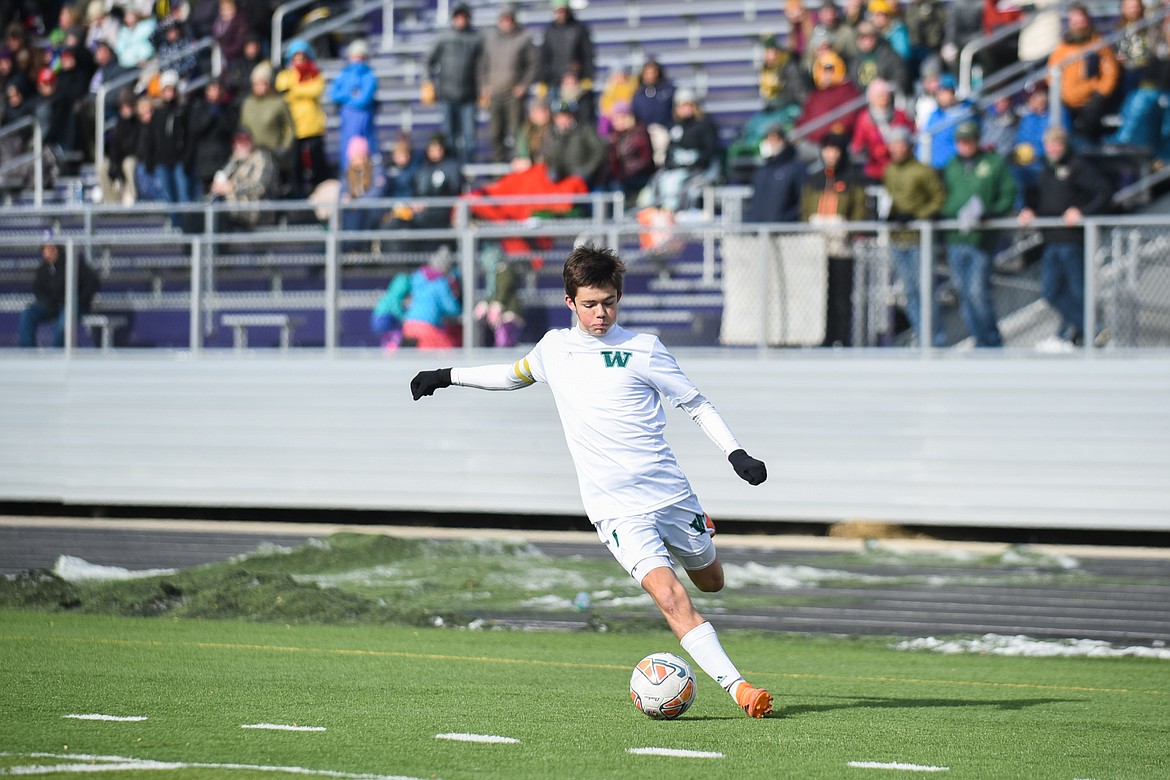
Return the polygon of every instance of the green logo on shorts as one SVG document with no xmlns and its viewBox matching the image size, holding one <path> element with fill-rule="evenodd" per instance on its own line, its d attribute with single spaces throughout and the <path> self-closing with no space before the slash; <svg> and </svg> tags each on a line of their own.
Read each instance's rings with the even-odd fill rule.
<svg viewBox="0 0 1170 780">
<path fill-rule="evenodd" d="M 705 517 L 701 514 L 696 514 L 690 524 L 689 524 L 697 533 L 702 534 L 706 532 Z"/>
</svg>

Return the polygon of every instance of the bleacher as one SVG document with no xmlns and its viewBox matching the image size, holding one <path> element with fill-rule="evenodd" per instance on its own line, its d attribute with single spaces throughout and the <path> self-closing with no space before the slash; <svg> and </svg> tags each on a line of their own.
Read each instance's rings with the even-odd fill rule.
<svg viewBox="0 0 1170 780">
<path fill-rule="evenodd" d="M 166 224 L 166 207 L 143 204 L 132 210 L 71 204 L 76 183 L 91 189 L 95 182 L 92 168 L 83 167 L 80 177 L 60 179 L 45 202 L 65 205 L 48 217 L 18 210 L 0 219 L 0 267 L 0 347 L 15 345 L 16 323 L 37 258 L 32 248 L 45 228 L 75 239 L 104 280 L 97 308 L 128 320 L 114 337 L 119 346 L 187 347 L 191 342 L 191 247 Z M 782 3 L 733 2 L 593 0 L 577 16 L 591 26 L 596 49 L 598 91 L 612 69 L 625 66 L 636 70 L 649 55 L 660 61 L 674 84 L 695 89 L 728 143 L 760 104 L 756 88 L 762 36 L 787 32 Z M 217 243 L 213 262 L 202 267 L 202 345 L 231 348 L 239 336 L 223 319 L 224 313 L 284 313 L 297 318 L 291 342 L 299 346 L 325 346 L 330 328 L 323 311 L 328 288 L 322 226 L 313 220 L 297 218 L 292 204 L 270 226 Z M 697 237 L 684 243 L 668 265 L 644 253 L 633 230 L 620 233 L 622 253 L 631 261 L 622 320 L 682 345 L 717 345 L 723 298 L 710 244 Z M 378 127 L 381 146 L 385 149 L 401 129 L 410 131 L 418 145 L 440 125 L 439 109 L 418 102 L 423 60 L 438 30 L 433 4 L 400 4 L 393 44 L 383 50 L 381 35 L 370 34 L 371 64 L 380 77 Z M 344 253 L 339 259 L 337 345 L 377 346 L 367 315 L 394 272 L 416 266 L 427 254 Z M 583 221 L 574 234 L 557 237 L 550 252 L 517 257 L 526 283 L 521 297 L 530 312 L 526 340 L 533 340 L 545 328 L 569 322 L 560 291 L 559 264 L 542 264 L 543 255 L 560 258 L 578 236 L 597 232 L 597 224 Z M 546 0 L 520 3 L 519 21 L 539 37 L 553 16 Z M 500 2 L 471 2 L 476 28 L 494 25 Z M 249 346 L 278 346 L 281 329 L 258 327 L 248 338 Z M 335 111 L 329 106 L 328 152 L 335 161 L 338 155 Z M 328 80 L 345 62 L 335 59 L 320 62 Z M 481 122 L 479 159 L 486 159 L 486 122 Z M 14 198 L 14 205 L 29 204 L 28 193 Z M 83 328 L 82 344 L 92 343 Z"/>
</svg>

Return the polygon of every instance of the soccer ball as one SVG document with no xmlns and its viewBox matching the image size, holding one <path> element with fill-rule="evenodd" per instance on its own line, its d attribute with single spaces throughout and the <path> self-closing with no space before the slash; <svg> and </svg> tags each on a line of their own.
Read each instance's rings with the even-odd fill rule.
<svg viewBox="0 0 1170 780">
<path fill-rule="evenodd" d="M 694 701 L 696 692 L 696 681 L 694 673 L 687 661 L 677 655 L 667 652 L 658 652 L 645 657 L 634 668 L 630 683 L 630 694 L 635 708 L 654 719 L 676 719 L 688 710 Z"/>
</svg>

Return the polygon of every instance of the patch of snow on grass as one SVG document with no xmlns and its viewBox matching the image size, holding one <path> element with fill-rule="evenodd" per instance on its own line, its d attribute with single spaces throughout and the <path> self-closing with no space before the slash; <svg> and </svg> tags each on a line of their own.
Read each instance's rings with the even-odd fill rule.
<svg viewBox="0 0 1170 780">
<path fill-rule="evenodd" d="M 891 645 L 894 650 L 924 650 L 946 654 L 974 653 L 1007 656 L 1050 657 L 1132 657 L 1170 660 L 1170 648 L 1137 646 L 1125 647 L 1115 647 L 1106 641 L 1083 639 L 1039 640 L 1022 635 L 1010 636 L 987 634 L 975 639 L 941 639 L 930 637 L 902 641 Z"/>
<path fill-rule="evenodd" d="M 120 567 L 94 564 L 74 556 L 63 555 L 58 557 L 52 570 L 54 574 L 69 582 L 100 582 L 119 581 L 173 574 L 178 570 L 168 568 L 137 570 L 132 570 Z"/>
</svg>

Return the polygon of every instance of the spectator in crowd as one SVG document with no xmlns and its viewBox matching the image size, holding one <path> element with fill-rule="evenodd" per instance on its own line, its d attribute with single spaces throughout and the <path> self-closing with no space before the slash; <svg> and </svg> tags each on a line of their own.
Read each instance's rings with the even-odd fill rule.
<svg viewBox="0 0 1170 780">
<path fill-rule="evenodd" d="M 37 96 L 33 104 L 33 111 L 42 132 L 43 143 L 57 154 L 64 150 L 63 146 L 72 130 L 74 119 L 71 106 L 67 96 L 63 95 L 58 88 L 58 76 L 50 67 L 44 67 L 38 75 L 36 83 Z"/>
<path fill-rule="evenodd" d="M 340 118 L 339 137 L 341 149 L 348 148 L 349 139 L 356 135 L 362 135 L 368 140 L 371 149 L 378 148 L 374 120 L 376 110 L 377 78 L 368 64 L 368 46 L 364 40 L 354 40 L 347 48 L 347 64 L 338 74 L 330 86 L 330 101 L 339 107 Z M 343 159 L 341 168 L 344 174 L 345 164 Z"/>
<path fill-rule="evenodd" d="M 15 78 L 23 78 L 23 74 L 14 71 L 14 65 L 11 52 L 5 48 L 0 47 L 0 96 L 4 96 L 8 83 Z M 4 123 L 4 101 L 0 100 L 0 126 Z"/>
<path fill-rule="evenodd" d="M 970 0 L 966 2 L 953 2 L 948 5 L 943 46 L 940 51 L 941 58 L 951 72 L 957 71 L 959 66 L 959 55 L 965 46 L 983 35 L 983 8 L 981 3 Z"/>
<path fill-rule="evenodd" d="M 1010 160 L 1013 154 L 1019 121 L 1013 96 L 1009 94 L 998 97 L 984 112 L 982 127 L 981 146 L 998 153 L 1006 159 Z"/>
<path fill-rule="evenodd" d="M 841 223 L 865 220 L 866 216 L 865 192 L 859 176 L 850 163 L 847 136 L 829 133 L 821 142 L 821 167 L 810 174 L 803 186 L 800 209 L 802 219 L 822 227 L 828 261 L 826 328 L 823 346 L 850 346 L 852 339 L 853 248 L 849 234 L 838 227 Z"/>
<path fill-rule="evenodd" d="M 578 101 L 578 111 L 581 116 L 596 116 L 592 93 L 595 75 L 594 48 L 589 28 L 575 17 L 570 6 L 570 0 L 552 0 L 554 15 L 552 24 L 545 29 L 540 52 L 540 82 L 546 86 L 551 101 L 560 101 L 559 89 L 565 74 L 573 74 L 584 94 Z"/>
<path fill-rule="evenodd" d="M 118 20 L 110 13 L 105 0 L 90 0 L 86 6 L 85 21 L 86 19 L 85 48 L 95 52 L 99 41 L 111 42 L 115 40 L 119 27 Z"/>
<path fill-rule="evenodd" d="M 998 327 L 991 287 L 993 264 L 991 252 L 997 242 L 997 233 L 979 227 L 984 220 L 1006 216 L 1011 211 L 1017 195 L 1016 183 L 1004 160 L 997 153 L 981 150 L 979 146 L 980 130 L 976 120 L 964 120 L 955 131 L 956 153 L 943 170 L 943 180 L 947 195 L 941 214 L 944 218 L 957 220 L 960 228 L 947 232 L 947 261 L 959 299 L 961 315 L 977 347 L 999 347 L 1004 344 Z"/>
<path fill-rule="evenodd" d="M 892 86 L 882 79 L 876 79 L 869 84 L 866 91 L 867 105 L 858 116 L 849 150 L 855 158 L 865 162 L 861 172 L 867 181 L 873 183 L 880 182 L 889 159 L 888 140 L 894 130 L 898 128 L 914 129 L 913 121 L 900 109 L 894 107 Z"/>
<path fill-rule="evenodd" d="M 451 26 L 438 35 L 426 58 L 427 79 L 433 83 L 435 96 L 442 109 L 442 131 L 454 144 L 456 155 L 462 165 L 475 160 L 477 99 L 479 94 L 478 70 L 482 47 L 482 37 L 472 28 L 470 6 L 462 2 L 454 4 L 451 14 Z"/>
<path fill-rule="evenodd" d="M 484 34 L 479 78 L 481 102 L 485 103 L 489 114 L 489 134 L 493 162 L 508 162 L 513 158 L 516 145 L 516 135 L 524 118 L 524 99 L 537 76 L 539 63 L 538 52 L 531 35 L 516 19 L 517 10 L 514 3 L 506 3 L 501 7 L 496 26 Z"/>
<path fill-rule="evenodd" d="M 538 97 L 532 100 L 528 110 L 528 115 L 517 136 L 516 155 L 513 161 L 513 168 L 526 166 L 543 160 L 543 149 L 545 139 L 550 132 L 552 117 L 551 108 L 547 99 Z"/>
<path fill-rule="evenodd" d="M 665 165 L 655 174 L 645 192 L 653 204 L 670 213 L 696 208 L 700 202 L 703 188 L 718 179 L 721 160 L 717 127 L 712 119 L 704 113 L 694 92 L 689 89 L 679 89 L 675 94 L 675 120 L 670 129 L 670 142 L 667 148 Z"/>
<path fill-rule="evenodd" d="M 1049 88 L 1047 82 L 1041 79 L 1028 82 L 1025 86 L 1025 103 L 1017 124 L 1012 152 L 1013 171 L 1017 173 L 1017 181 L 1022 191 L 1034 185 L 1043 162 L 1043 135 L 1050 125 L 1049 98 Z"/>
<path fill-rule="evenodd" d="M 458 279 L 452 271 L 455 257 L 445 245 L 436 250 L 425 265 L 415 271 L 411 278 L 410 302 L 406 309 L 403 326 L 403 345 L 410 343 L 421 349 L 446 349 L 462 346 L 461 331 L 456 320 L 462 309 L 458 294 Z"/>
<path fill-rule="evenodd" d="M 251 92 L 241 105 L 239 116 L 239 128 L 248 131 L 252 145 L 269 151 L 278 168 L 281 186 L 291 185 L 295 131 L 293 119 L 287 102 L 272 89 L 273 69 L 266 60 L 254 68 L 251 79 Z"/>
<path fill-rule="evenodd" d="M 454 198 L 462 194 L 463 180 L 458 161 L 451 156 L 444 135 L 435 132 L 430 138 L 425 149 L 425 153 L 416 170 L 412 190 L 416 198 Z M 436 205 L 414 200 L 409 206 L 395 206 L 389 227 L 393 230 L 421 229 L 430 230 L 450 228 L 452 223 L 452 206 L 448 204 Z M 438 247 L 452 245 L 448 240 L 413 240 L 405 239 L 392 242 L 392 251 L 432 251 Z"/>
<path fill-rule="evenodd" d="M 803 71 L 795 53 L 782 44 L 781 40 L 774 35 L 765 39 L 763 58 L 758 80 L 758 92 L 763 102 L 761 114 L 756 116 L 768 117 L 763 122 L 756 139 L 762 136 L 763 130 L 772 123 L 779 122 L 789 128 L 795 123 L 808 90 Z"/>
<path fill-rule="evenodd" d="M 805 72 L 811 72 L 816 55 L 825 44 L 847 61 L 856 56 L 857 52 L 855 27 L 845 22 L 835 0 L 824 0 L 818 8 L 815 27 L 813 27 L 801 60 Z"/>
<path fill-rule="evenodd" d="M 862 94 L 855 84 L 847 78 L 845 64 L 841 57 L 823 45 L 814 62 L 812 77 L 814 88 L 808 96 L 795 126 L 804 134 L 803 142 L 798 150 L 802 158 L 809 162 L 819 158 L 819 144 L 829 134 L 851 136 L 860 108 L 830 120 L 826 118 L 845 105 L 856 101 Z"/>
<path fill-rule="evenodd" d="M 98 172 L 102 203 L 132 206 L 137 200 L 135 173 L 138 161 L 137 153 L 142 126 L 135 112 L 135 98 L 131 88 L 127 87 L 119 91 L 117 98 L 116 125 L 106 141 L 105 150 L 106 155 Z"/>
<path fill-rule="evenodd" d="M 325 150 L 325 138 L 327 118 L 320 101 L 325 89 L 325 81 L 316 64 L 313 50 L 305 40 L 297 39 L 290 43 L 286 51 L 287 67 L 276 76 L 275 90 L 283 95 L 293 121 L 295 139 L 292 151 L 291 192 L 294 197 L 303 197 L 331 176 Z"/>
<path fill-rule="evenodd" d="M 18 342 L 20 347 L 28 348 L 37 347 L 37 327 L 44 322 L 56 321 L 51 345 L 59 348 L 64 346 L 66 309 L 66 273 L 64 248 L 47 235 L 41 247 L 42 261 L 36 272 L 33 284 L 34 301 L 27 305 L 20 316 Z M 77 266 L 75 303 L 79 315 L 90 311 L 94 297 L 100 288 L 100 281 L 97 275 L 79 253 L 75 257 Z"/>
<path fill-rule="evenodd" d="M 502 250 L 484 251 L 481 256 L 485 280 L 485 300 L 479 301 L 473 309 L 476 321 L 486 326 L 490 334 L 489 343 L 497 347 L 510 347 L 516 345 L 525 323 L 519 296 L 520 278 Z"/>
<path fill-rule="evenodd" d="M 938 172 L 913 157 L 913 133 L 908 127 L 897 127 L 892 130 L 887 142 L 890 160 L 883 173 L 882 182 L 890 198 L 889 221 L 899 228 L 890 232 L 890 249 L 894 273 L 902 288 L 906 301 L 905 311 L 912 329 L 920 344 L 924 343 L 922 334 L 920 269 L 922 260 L 919 233 L 905 228 L 905 224 L 913 220 L 929 220 L 937 217 L 947 197 Z M 932 316 L 932 329 L 931 344 L 936 347 L 945 346 L 945 335 L 936 298 L 931 294 Z"/>
<path fill-rule="evenodd" d="M 914 82 L 920 77 L 922 64 L 930 57 L 940 52 L 945 38 L 947 9 L 940 0 L 911 0 L 903 10 L 910 48 L 910 54 L 906 62 L 907 70 L 910 81 Z"/>
<path fill-rule="evenodd" d="M 774 123 L 766 129 L 760 144 L 759 155 L 763 163 L 754 173 L 752 178 L 753 196 L 748 200 L 744 221 L 750 223 L 770 223 L 795 221 L 801 218 L 801 198 L 806 177 L 806 165 L 796 157 L 796 148 L 789 143 L 786 130 L 781 123 Z"/>
<path fill-rule="evenodd" d="M 615 105 L 628 104 L 632 108 L 632 101 L 638 86 L 637 80 L 633 76 L 630 68 L 623 66 L 618 66 L 611 69 L 599 98 L 598 132 L 604 137 L 608 137 L 613 130 L 613 113 Z"/>
<path fill-rule="evenodd" d="M 576 106 L 576 113 L 578 121 L 589 124 L 596 127 L 597 120 L 594 96 L 583 87 L 576 73 L 566 72 L 562 78 L 559 88 L 556 93 L 558 96 L 557 103 L 570 103 Z"/>
<path fill-rule="evenodd" d="M 609 181 L 612 191 L 622 191 L 628 204 L 635 203 L 639 194 L 649 181 L 655 169 L 651 139 L 646 129 L 637 119 L 629 102 L 618 102 L 612 108 L 613 128 L 608 140 L 607 153 Z"/>
<path fill-rule="evenodd" d="M 562 101 L 555 110 L 551 130 L 542 147 L 543 160 L 547 166 L 549 179 L 554 183 L 571 176 L 579 176 L 592 188 L 598 187 L 604 177 L 607 154 L 605 142 L 601 139 L 593 125 L 578 121 L 576 112 L 577 108 L 574 104 Z"/>
<path fill-rule="evenodd" d="M 197 192 L 210 192 L 215 173 L 225 167 L 231 156 L 233 139 L 238 123 L 237 113 L 221 81 L 212 78 L 205 87 L 201 97 L 194 100 L 189 106 L 188 123 L 187 168 L 190 172 Z"/>
<path fill-rule="evenodd" d="M 62 150 L 68 153 L 78 150 L 82 139 L 78 139 L 78 131 L 81 125 L 80 118 L 87 101 L 89 83 L 92 76 L 92 59 L 87 51 L 83 56 L 78 48 L 70 46 L 62 50 L 60 61 L 60 69 L 57 74 L 57 86 L 58 98 L 65 106 L 68 116 L 64 124 L 59 142 Z"/>
<path fill-rule="evenodd" d="M 387 177 L 387 197 L 402 198 L 409 197 L 414 194 L 414 180 L 420 161 L 413 149 L 409 133 L 401 132 L 395 140 L 389 155 L 389 162 L 386 173 Z"/>
<path fill-rule="evenodd" d="M 1044 162 L 1036 187 L 1029 190 L 1025 197 L 1026 207 L 1020 211 L 1018 219 L 1021 226 L 1029 227 L 1036 217 L 1060 217 L 1067 227 L 1042 230 L 1045 240 L 1041 258 L 1041 292 L 1043 297 L 1061 317 L 1058 333 L 1037 346 L 1052 351 L 1066 351 L 1084 342 L 1084 317 L 1085 295 L 1083 217 L 1103 212 L 1109 202 L 1113 187 L 1087 160 L 1070 152 L 1068 134 L 1062 127 L 1048 129 L 1044 136 Z"/>
<path fill-rule="evenodd" d="M 280 190 L 279 176 L 276 164 L 270 152 L 266 149 L 254 144 L 251 134 L 242 128 L 233 137 L 232 154 L 226 166 L 217 173 L 213 179 L 210 192 L 212 199 L 228 204 L 229 208 L 226 214 L 221 211 L 222 221 L 220 226 L 226 229 L 252 229 L 271 218 L 272 212 L 260 211 L 254 204 L 277 197 Z"/>
<path fill-rule="evenodd" d="M 185 83 L 198 75 L 199 69 L 198 61 L 193 42 L 187 34 L 183 25 L 172 16 L 166 16 L 158 24 L 154 39 L 157 60 L 167 69 L 176 71 L 179 75 L 181 82 Z"/>
<path fill-rule="evenodd" d="M 787 0 L 784 6 L 784 13 L 788 28 L 789 42 L 790 49 L 794 52 L 798 58 L 802 58 L 809 47 L 810 39 L 816 24 L 816 20 L 808 11 L 803 0 Z"/>
<path fill-rule="evenodd" d="M 147 156 L 153 154 L 153 140 L 150 129 L 155 113 L 155 102 L 149 95 L 144 94 L 139 96 L 135 103 L 135 112 L 140 124 L 137 146 L 134 153 L 137 160 L 135 168 L 135 188 L 138 202 L 164 200 L 164 194 L 160 188 L 153 169 L 147 166 Z"/>
<path fill-rule="evenodd" d="M 959 101 L 955 93 L 955 79 L 947 74 L 941 77 L 936 93 L 937 108 L 927 121 L 924 128 L 924 137 L 920 142 L 919 157 L 936 169 L 941 171 L 954 156 L 956 152 L 956 129 L 967 118 L 975 118 L 974 107 L 965 101 Z"/>
<path fill-rule="evenodd" d="M 912 97 L 907 107 L 907 112 L 914 121 L 916 128 L 925 128 L 930 118 L 938 107 L 937 92 L 942 80 L 942 66 L 941 59 L 933 57 L 925 61 L 921 69 L 921 76 L 915 93 Z"/>
<path fill-rule="evenodd" d="M 1122 96 L 1127 96 L 1137 88 L 1147 76 L 1154 58 L 1154 48 L 1157 42 L 1157 28 L 1153 26 L 1140 27 L 1145 21 L 1145 7 L 1142 0 L 1121 0 L 1121 15 L 1118 25 L 1121 36 L 1114 45 L 1116 57 L 1121 67 L 1121 80 L 1119 91 Z"/>
<path fill-rule="evenodd" d="M 111 44 L 105 40 L 100 40 L 95 45 L 93 52 L 93 58 L 95 67 L 88 86 L 88 92 L 96 98 L 99 89 L 104 85 L 108 86 L 129 72 L 118 61 Z M 106 96 L 107 115 L 112 114 L 117 105 L 118 95 L 118 89 L 108 89 Z M 91 107 L 88 114 L 90 127 L 92 127 L 94 113 Z"/>
<path fill-rule="evenodd" d="M 122 21 L 114 42 L 114 47 L 120 63 L 126 68 L 142 68 L 155 54 L 152 38 L 157 24 L 153 17 L 141 18 L 137 10 L 131 7 L 124 7 Z"/>
<path fill-rule="evenodd" d="M 15 71 L 23 74 L 31 81 L 35 80 L 43 66 L 43 54 L 32 46 L 27 31 L 19 21 L 12 21 L 5 30 L 5 46 L 11 54 Z"/>
<path fill-rule="evenodd" d="M 983 69 L 984 75 L 991 74 L 1009 65 L 1016 60 L 1019 46 L 1019 30 L 997 40 L 991 41 L 975 55 L 975 61 Z M 1021 19 L 1022 13 L 1021 4 L 1013 0 L 1006 2 L 999 0 L 983 0 L 982 33 L 988 39 L 1001 28 L 1016 24 Z"/>
<path fill-rule="evenodd" d="M 378 336 L 382 347 L 388 350 L 396 350 L 402 340 L 402 328 L 407 306 L 410 302 L 411 274 L 400 272 L 393 276 L 384 293 L 379 299 L 371 313 L 371 331 Z"/>
<path fill-rule="evenodd" d="M 263 62 L 267 61 L 263 54 L 260 38 L 254 35 L 249 35 L 244 43 L 242 54 L 224 65 L 222 78 L 229 98 L 238 107 L 251 91 L 250 86 L 251 75 L 256 66 Z"/>
<path fill-rule="evenodd" d="M 5 124 L 14 124 L 26 118 L 35 119 L 36 99 L 26 99 L 25 88 L 27 81 L 22 74 L 17 73 L 7 82 L 5 89 L 5 101 L 4 120 Z M 29 150 L 33 132 L 29 126 L 23 129 L 0 137 L 0 168 Z M 29 165 L 10 169 L 0 179 L 0 186 L 7 190 L 19 190 L 24 188 L 34 175 L 33 166 Z"/>
<path fill-rule="evenodd" d="M 161 98 L 153 114 L 150 125 L 146 129 L 145 142 L 142 148 L 142 159 L 148 172 L 155 177 L 159 189 L 166 203 L 187 203 L 194 199 L 189 175 L 186 169 L 187 153 L 187 121 L 186 109 L 178 94 L 179 77 L 175 71 L 165 71 L 160 78 Z M 171 223 L 178 227 L 180 223 L 178 215 L 171 213 Z"/>
<path fill-rule="evenodd" d="M 212 36 L 218 45 L 226 69 L 230 70 L 234 62 L 243 56 L 245 42 L 249 38 L 250 30 L 247 19 L 240 14 L 236 0 L 219 0 L 218 13 L 212 25 Z"/>
<path fill-rule="evenodd" d="M 666 76 L 662 66 L 654 59 L 650 58 L 642 66 L 632 104 L 636 119 L 646 127 L 651 137 L 655 152 L 655 164 L 660 167 L 664 164 L 666 148 L 669 142 L 668 129 L 673 121 L 673 107 L 674 85 Z"/>
<path fill-rule="evenodd" d="M 866 21 L 857 26 L 857 55 L 847 63 L 847 76 L 860 90 L 866 90 L 870 84 L 876 80 L 882 80 L 904 94 L 908 94 L 910 85 L 905 61 L 881 35 L 873 23 Z"/>
<path fill-rule="evenodd" d="M 887 42 L 903 63 L 910 58 L 911 50 L 908 32 L 899 14 L 898 4 L 896 0 L 870 0 L 867 7 L 869 21 L 874 25 L 882 39 Z"/>
<path fill-rule="evenodd" d="M 356 201 L 380 199 L 387 195 L 388 180 L 380 160 L 373 157 L 368 142 L 364 136 L 353 136 L 345 152 L 347 162 L 345 174 L 341 182 L 340 200 L 344 204 L 351 204 Z M 378 208 L 346 208 L 341 211 L 341 226 L 344 231 L 365 231 L 377 229 L 382 220 L 383 210 Z M 347 241 L 343 243 L 342 251 L 357 251 L 360 244 L 368 246 L 368 242 Z"/>
<path fill-rule="evenodd" d="M 1112 50 L 1097 31 L 1085 6 L 1075 2 L 1067 11 L 1067 31 L 1063 41 L 1049 56 L 1048 69 L 1060 69 L 1060 98 L 1069 115 L 1072 128 L 1076 134 L 1093 143 L 1098 142 L 1104 133 L 1103 118 L 1114 108 L 1115 98 L 1120 81 L 1120 66 Z"/>
<path fill-rule="evenodd" d="M 867 8 L 867 0 L 844 0 L 841 13 L 843 23 L 855 29 L 860 22 L 866 18 Z"/>
</svg>

